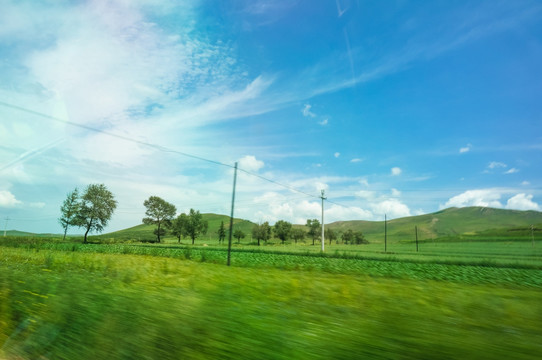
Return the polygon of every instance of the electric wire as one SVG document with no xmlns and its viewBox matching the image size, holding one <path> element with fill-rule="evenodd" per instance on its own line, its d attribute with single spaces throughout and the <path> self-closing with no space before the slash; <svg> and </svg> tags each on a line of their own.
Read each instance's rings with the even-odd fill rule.
<svg viewBox="0 0 542 360">
<path fill-rule="evenodd" d="M 144 146 L 163 152 L 176 154 L 225 167 L 234 168 L 233 165 L 191 154 L 159 145 L 135 139 L 131 137 L 118 134 L 107 131 L 56 117 L 8 103 L 4 102 L 0 100 L 0 105 L 16 110 L 47 119 L 83 129 L 89 131 L 102 134 Z M 240 168 L 238 170 L 251 176 L 259 178 L 266 181 L 313 198 L 319 198 L 319 196 L 305 192 L 294 187 L 276 181 Z"/>
</svg>

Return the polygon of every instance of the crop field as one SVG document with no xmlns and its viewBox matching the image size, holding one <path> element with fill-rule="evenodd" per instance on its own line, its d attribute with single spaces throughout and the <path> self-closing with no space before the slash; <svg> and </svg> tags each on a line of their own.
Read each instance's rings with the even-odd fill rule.
<svg viewBox="0 0 542 360">
<path fill-rule="evenodd" d="M 0 240 L 0 359 L 40 358 L 45 359 L 151 359 L 166 358 L 201 359 L 342 359 L 371 358 L 414 359 L 455 358 L 492 359 L 496 358 L 537 359 L 542 351 L 542 244 L 525 241 L 479 241 L 421 242 L 417 253 L 413 243 L 389 243 L 386 254 L 381 243 L 362 245 L 326 244 L 326 254 L 320 254 L 320 245 L 271 243 L 258 247 L 247 243 L 233 244 L 232 266 L 226 267 L 226 246 L 210 241 L 194 246 L 179 244 L 172 238 L 162 244 L 61 242 L 56 239 L 8 237 Z"/>
</svg>

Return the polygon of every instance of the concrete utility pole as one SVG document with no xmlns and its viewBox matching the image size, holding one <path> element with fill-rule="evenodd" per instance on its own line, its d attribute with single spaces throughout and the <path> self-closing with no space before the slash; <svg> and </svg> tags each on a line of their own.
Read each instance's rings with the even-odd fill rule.
<svg viewBox="0 0 542 360">
<path fill-rule="evenodd" d="M 231 251 L 232 237 L 233 229 L 234 207 L 235 200 L 236 182 L 238 164 L 237 162 L 235 163 L 234 172 L 233 188 L 232 195 L 232 199 L 231 212 L 230 221 L 229 238 L 228 245 L 227 262 L 227 266 L 230 266 Z"/>
<path fill-rule="evenodd" d="M 5 220 L 5 224 L 4 237 L 6 237 L 7 230 L 7 226 L 9 219 L 10 221 L 9 217 L 6 217 Z"/>
<path fill-rule="evenodd" d="M 321 190 L 322 209 L 322 218 L 321 222 L 322 226 L 321 243 L 321 251 L 324 252 L 324 242 L 325 244 L 324 237 L 324 201 L 326 198 L 324 197 L 325 191 L 326 190 Z"/>
</svg>

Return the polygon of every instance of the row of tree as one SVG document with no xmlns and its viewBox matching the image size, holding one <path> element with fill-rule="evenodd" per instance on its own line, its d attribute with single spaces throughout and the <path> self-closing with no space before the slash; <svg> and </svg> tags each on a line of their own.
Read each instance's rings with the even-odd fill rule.
<svg viewBox="0 0 542 360">
<path fill-rule="evenodd" d="M 161 242 L 161 237 L 165 235 L 169 231 L 173 235 L 177 237 L 180 243 L 182 236 L 188 236 L 194 245 L 196 239 L 201 235 L 207 233 L 208 227 L 208 222 L 204 220 L 202 214 L 198 211 L 191 209 L 188 214 L 182 213 L 175 217 L 177 211 L 174 205 L 157 196 L 152 196 L 144 201 L 144 205 L 147 209 L 145 213 L 146 217 L 142 220 L 144 224 L 152 224 L 157 226 L 153 233 L 157 236 L 157 242 Z"/>
<path fill-rule="evenodd" d="M 61 208 L 61 215 L 59 221 L 64 230 L 64 239 L 70 226 L 82 227 L 85 229 L 84 240 L 86 244 L 88 233 L 94 231 L 101 232 L 107 224 L 116 208 L 117 204 L 112 193 L 102 184 L 91 184 L 80 194 L 77 188 L 69 193 Z M 191 209 L 188 214 L 182 213 L 176 217 L 177 210 L 174 205 L 157 196 L 152 196 L 143 203 L 146 208 L 145 217 L 142 221 L 146 224 L 156 225 L 154 233 L 157 237 L 157 241 L 161 243 L 161 238 L 169 232 L 178 238 L 179 243 L 184 235 L 191 239 L 193 245 L 199 236 L 207 233 L 208 223 L 198 211 Z M 283 220 L 277 221 L 273 227 L 267 222 L 255 225 L 252 230 L 252 237 L 258 241 L 258 245 L 263 241 L 269 240 L 273 235 L 284 243 L 287 240 L 292 239 L 296 242 L 304 240 L 306 236 L 312 238 L 312 245 L 321 235 L 321 223 L 316 219 L 309 219 L 306 223 L 307 231 L 298 227 L 293 227 L 291 223 Z M 347 230 L 340 235 L 341 240 L 346 244 L 360 244 L 367 243 L 362 232 L 358 231 Z M 338 238 L 339 234 L 328 228 L 325 232 L 325 238 L 329 239 L 330 244 Z M 224 242 L 226 235 L 226 229 L 222 221 L 218 231 L 219 243 Z M 236 229 L 232 235 L 239 241 L 247 235 L 242 230 Z"/>
<path fill-rule="evenodd" d="M 314 246 L 316 239 L 321 238 L 321 223 L 316 219 L 309 219 L 305 225 L 308 229 L 307 231 L 299 227 L 293 227 L 292 224 L 286 221 L 282 220 L 277 221 L 274 226 L 270 226 L 268 222 L 255 225 L 252 230 L 252 235 L 254 239 L 257 239 L 259 246 L 262 240 L 263 242 L 269 240 L 274 232 L 275 237 L 280 239 L 282 243 L 292 238 L 296 243 L 305 239 L 306 236 L 312 239 L 312 243 Z M 329 240 L 330 244 L 338 239 L 339 235 L 344 244 L 364 244 L 368 243 L 361 231 L 354 231 L 350 229 L 342 233 L 338 233 L 334 230 L 329 228 L 324 230 L 324 237 Z"/>
</svg>

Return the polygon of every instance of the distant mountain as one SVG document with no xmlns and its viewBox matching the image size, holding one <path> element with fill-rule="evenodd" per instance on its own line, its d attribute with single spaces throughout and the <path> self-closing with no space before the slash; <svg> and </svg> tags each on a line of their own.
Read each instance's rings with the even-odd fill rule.
<svg viewBox="0 0 542 360">
<path fill-rule="evenodd" d="M 395 241 L 413 240 L 415 236 L 415 226 L 418 226 L 418 239 L 427 239 L 463 235 L 470 235 L 486 233 L 490 230 L 522 228 L 526 228 L 532 225 L 542 224 L 542 212 L 534 211 L 524 211 L 479 207 L 466 207 L 464 208 L 450 208 L 433 213 L 390 220 L 387 223 L 388 240 Z M 362 231 L 370 242 L 383 242 L 384 236 L 384 221 L 340 221 L 326 225 L 334 230 L 343 231 L 349 229 Z"/>
</svg>

